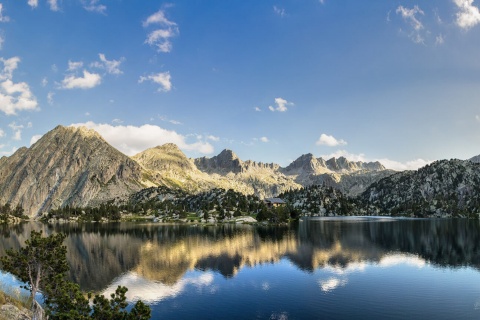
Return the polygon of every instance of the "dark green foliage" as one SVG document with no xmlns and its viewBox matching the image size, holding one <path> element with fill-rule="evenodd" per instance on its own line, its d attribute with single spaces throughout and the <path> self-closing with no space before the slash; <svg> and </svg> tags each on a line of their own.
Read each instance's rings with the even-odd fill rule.
<svg viewBox="0 0 480 320">
<path fill-rule="evenodd" d="M 8 249 L 6 255 L 0 258 L 4 270 L 13 274 L 26 284 L 26 288 L 31 291 L 32 305 L 32 311 L 35 307 L 34 299 L 36 292 L 41 291 L 43 295 L 47 314 L 51 320 L 83 319 L 99 319 L 104 320 L 115 319 L 134 320 L 132 319 L 145 320 L 150 319 L 151 309 L 141 301 L 137 302 L 130 311 L 125 310 L 128 305 L 125 294 L 128 288 L 119 286 L 109 300 L 102 295 L 96 295 L 93 300 L 94 304 L 90 305 L 91 294 L 82 292 L 77 284 L 66 280 L 66 274 L 69 268 L 66 257 L 67 250 L 63 243 L 65 235 L 60 233 L 51 235 L 43 238 L 41 232 L 32 231 L 30 237 L 26 242 L 25 246 L 16 251 Z"/>
<path fill-rule="evenodd" d="M 53 287 L 58 275 L 64 276 L 68 270 L 68 264 L 66 258 L 66 247 L 62 245 L 66 235 L 60 233 L 51 235 L 47 237 L 42 237 L 42 232 L 32 231 L 30 237 L 25 246 L 16 251 L 12 250 L 7 250 L 6 255 L 1 258 L 4 270 L 13 274 L 26 284 L 26 288 L 31 292 L 32 301 L 38 291 L 45 289 L 46 283 Z"/>
<path fill-rule="evenodd" d="M 126 311 L 127 304 L 125 295 L 128 290 L 126 287 L 118 286 L 115 292 L 111 294 L 111 299 L 107 299 L 102 295 L 96 295 L 93 300 L 93 312 L 92 317 L 93 319 L 112 320 L 134 320 L 132 319 L 145 320 L 150 319 L 151 311 L 149 307 L 145 305 L 142 301 L 138 301 L 134 306 L 130 312 Z"/>
</svg>

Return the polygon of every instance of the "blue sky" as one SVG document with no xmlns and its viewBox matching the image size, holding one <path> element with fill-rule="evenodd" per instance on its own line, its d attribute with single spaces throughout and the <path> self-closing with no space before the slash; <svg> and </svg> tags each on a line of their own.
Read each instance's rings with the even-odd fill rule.
<svg viewBox="0 0 480 320">
<path fill-rule="evenodd" d="M 209 1 L 189 0 L 165 2 L 149 0 L 0 0 L 0 154 L 9 155 L 21 146 L 28 146 L 57 125 L 86 125 L 99 131 L 113 146 L 130 155 L 165 142 L 175 142 L 189 157 L 214 156 L 225 148 L 232 149 L 242 159 L 278 163 L 285 166 L 302 154 L 311 153 L 318 157 L 345 156 L 351 160 L 379 161 L 396 170 L 417 168 L 433 160 L 455 158 L 466 159 L 480 153 L 480 4 L 473 0 L 419 1 L 292 0 L 276 1 Z"/>
</svg>

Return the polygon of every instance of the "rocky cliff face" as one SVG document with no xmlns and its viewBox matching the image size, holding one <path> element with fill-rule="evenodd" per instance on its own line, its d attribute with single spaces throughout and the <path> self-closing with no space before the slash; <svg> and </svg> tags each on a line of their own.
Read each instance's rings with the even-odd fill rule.
<svg viewBox="0 0 480 320">
<path fill-rule="evenodd" d="M 18 204 L 24 208 L 27 215 L 36 216 L 51 209 L 67 205 L 80 206 L 91 205 L 120 196 L 125 196 L 143 188 L 142 179 L 142 168 L 134 161 L 111 146 L 95 131 L 84 128 L 76 128 L 59 126 L 46 134 L 30 148 L 21 148 L 10 157 L 0 159 L 0 202 L 4 203 L 8 202 L 14 206 Z"/>
<path fill-rule="evenodd" d="M 440 216 L 453 215 L 472 216 L 477 217 L 480 212 L 480 164 L 469 161 L 455 160 L 441 160 L 414 171 L 407 171 L 394 174 L 371 185 L 360 197 L 363 201 L 379 208 L 383 213 L 398 214 L 419 214 L 427 216 L 435 215 Z"/>
</svg>

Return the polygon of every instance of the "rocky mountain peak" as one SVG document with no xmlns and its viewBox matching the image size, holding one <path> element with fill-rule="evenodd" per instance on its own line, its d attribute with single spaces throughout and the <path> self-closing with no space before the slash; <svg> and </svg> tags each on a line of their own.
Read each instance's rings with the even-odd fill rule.
<svg viewBox="0 0 480 320">
<path fill-rule="evenodd" d="M 229 172 L 238 173 L 242 172 L 242 166 L 243 162 L 239 158 L 233 151 L 228 149 L 224 149 L 221 153 L 216 156 L 209 158 L 204 157 L 195 159 L 195 164 L 197 168 L 204 172 L 225 174 Z"/>
<path fill-rule="evenodd" d="M 29 148 L 19 150 L 0 164 L 0 203 L 10 202 L 13 206 L 18 204 L 24 207 L 26 214 L 34 216 L 55 208 L 67 205 L 83 206 L 110 199 L 119 196 L 124 196 L 143 187 L 140 182 L 142 178 L 140 166 L 132 160 L 111 146 L 96 132 L 83 127 L 71 127 L 57 126 L 41 138 Z"/>
</svg>

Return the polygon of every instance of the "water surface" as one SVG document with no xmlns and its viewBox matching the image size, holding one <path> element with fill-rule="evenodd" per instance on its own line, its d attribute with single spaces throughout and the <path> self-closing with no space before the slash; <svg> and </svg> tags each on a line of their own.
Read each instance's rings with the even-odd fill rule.
<svg viewBox="0 0 480 320">
<path fill-rule="evenodd" d="M 0 255 L 8 248 L 22 245 L 32 229 L 47 232 L 65 232 L 67 236 L 68 258 L 71 267 L 70 278 L 81 285 L 81 289 L 110 294 L 119 284 L 129 287 L 127 295 L 130 301 L 141 299 L 152 306 L 153 319 L 208 319 L 219 318 L 242 319 L 406 319 L 453 319 L 480 319 L 480 226 L 478 221 L 460 220 L 417 220 L 382 218 L 326 218 L 304 220 L 289 227 L 263 227 L 232 225 L 213 227 L 130 223 L 45 225 L 30 223 L 3 230 L 0 239 Z"/>
</svg>

